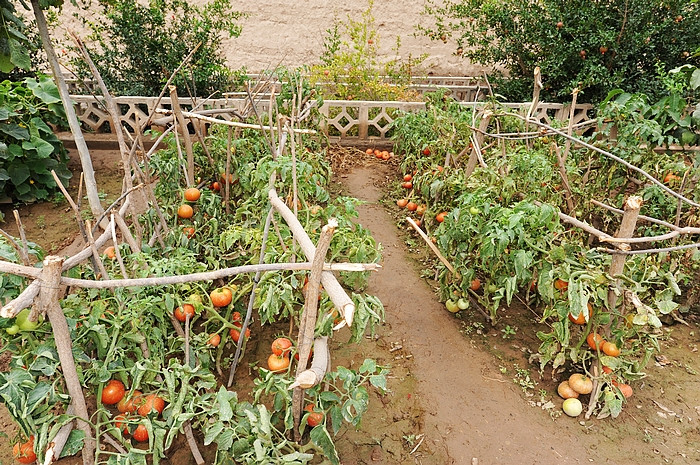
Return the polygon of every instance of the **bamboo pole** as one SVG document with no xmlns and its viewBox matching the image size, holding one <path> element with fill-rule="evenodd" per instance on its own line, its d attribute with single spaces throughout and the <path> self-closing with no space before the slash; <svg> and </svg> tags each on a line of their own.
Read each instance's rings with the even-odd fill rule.
<svg viewBox="0 0 700 465">
<path fill-rule="evenodd" d="M 85 433 L 84 445 L 82 453 L 83 465 L 94 465 L 95 442 L 89 420 L 89 416 L 84 396 L 77 372 L 73 355 L 69 329 L 64 315 L 59 303 L 60 297 L 60 278 L 63 261 L 63 257 L 49 256 L 44 261 L 44 265 L 40 278 L 41 286 L 38 303 L 41 310 L 46 312 L 52 328 L 62 370 L 68 392 L 77 417 L 77 427 Z"/>
</svg>

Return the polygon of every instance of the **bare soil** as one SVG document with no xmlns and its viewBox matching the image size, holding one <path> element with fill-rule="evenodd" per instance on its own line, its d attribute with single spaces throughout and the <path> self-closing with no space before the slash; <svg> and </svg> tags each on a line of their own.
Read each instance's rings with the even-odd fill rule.
<svg viewBox="0 0 700 465">
<path fill-rule="evenodd" d="M 368 292 L 379 296 L 386 308 L 386 323 L 359 345 L 348 345 L 349 333 L 344 329 L 335 335 L 331 348 L 334 365 L 357 366 L 368 356 L 391 368 L 387 395 L 371 390 L 370 408 L 358 430 L 343 429 L 336 440 L 343 465 L 376 464 L 501 464 L 511 462 L 539 464 L 559 463 L 634 464 L 700 464 L 700 360 L 697 355 L 700 338 L 696 321 L 690 320 L 690 327 L 678 325 L 666 329 L 662 356 L 648 368 L 648 377 L 634 385 L 635 394 L 617 419 L 583 421 L 560 415 L 561 400 L 555 395 L 557 383 L 546 374 L 542 378 L 526 359 L 539 345 L 534 335 L 538 328 L 532 313 L 520 303 L 502 311 L 502 321 L 492 329 L 478 313 L 451 315 L 436 298 L 433 282 L 420 276 L 431 258 L 414 234 L 397 226 L 397 212 L 392 199 L 382 199 L 388 182 L 398 176 L 395 167 L 357 152 L 354 163 L 342 163 L 335 179 L 337 190 L 364 200 L 358 221 L 383 245 L 383 268 L 372 276 Z M 65 204 L 46 203 L 19 208 L 28 237 L 54 252 L 76 235 L 75 220 Z M 121 187 L 117 151 L 95 151 L 98 180 L 109 200 L 116 197 Z M 279 326 L 255 327 L 242 367 L 267 357 L 269 337 L 287 330 Z M 10 441 L 15 431 L 4 408 L 0 412 L 0 443 L 0 463 L 12 463 Z M 185 444 L 179 443 L 172 448 L 168 463 L 182 465 L 194 463 Z M 235 387 L 245 393 L 255 371 L 238 370 Z M 15 234 L 10 221 L 1 226 Z M 506 325 L 515 330 L 514 336 L 505 333 Z M 211 461 L 212 451 L 204 449 L 205 457 Z M 61 464 L 79 463 L 71 459 Z"/>
</svg>

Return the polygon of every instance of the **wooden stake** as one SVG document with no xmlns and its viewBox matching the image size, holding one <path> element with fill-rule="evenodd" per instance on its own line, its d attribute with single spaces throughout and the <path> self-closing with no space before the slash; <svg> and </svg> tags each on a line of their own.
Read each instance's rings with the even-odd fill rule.
<svg viewBox="0 0 700 465">
<path fill-rule="evenodd" d="M 408 217 L 406 219 L 409 224 L 415 229 L 438 258 L 448 269 L 455 277 L 459 277 L 459 275 L 454 268 L 446 258 L 441 253 L 437 247 L 432 242 L 428 236 L 424 233 L 412 218 Z"/>
<path fill-rule="evenodd" d="M 28 245 L 25 233 L 19 214 L 18 210 L 13 210 L 13 214 L 17 225 L 20 236 L 20 238 L 22 245 L 20 256 L 24 265 L 30 265 L 28 249 Z"/>
<path fill-rule="evenodd" d="M 643 201 L 642 197 L 636 196 L 631 196 L 625 201 L 624 208 L 624 212 L 620 227 L 615 237 L 622 238 L 628 238 L 632 237 L 635 229 L 637 220 Z M 609 270 L 609 274 L 614 278 L 623 273 L 626 256 L 617 254 L 612 257 L 611 264 Z M 608 292 L 608 306 L 611 311 L 615 308 L 617 297 L 612 286 Z M 630 248 L 628 244 L 619 244 L 624 249 L 629 250 Z M 619 278 L 614 285 L 615 286 L 619 282 Z"/>
<path fill-rule="evenodd" d="M 296 376 L 299 377 L 306 369 L 313 341 L 314 329 L 316 325 L 318 306 L 318 301 L 324 258 L 329 247 L 334 232 L 338 225 L 336 219 L 330 219 L 322 229 L 320 237 L 313 256 L 311 271 L 308 280 L 307 291 L 305 297 L 303 313 L 300 322 L 297 346 L 299 355 L 299 361 L 297 367 Z M 300 440 L 299 426 L 303 407 L 304 389 L 299 386 L 293 390 L 292 409 L 294 420 L 294 436 L 296 442 Z"/>
<path fill-rule="evenodd" d="M 31 3 L 44 50 L 47 56 L 54 78 L 56 82 L 66 115 L 80 158 L 82 168 L 85 175 L 86 188 L 88 199 L 92 213 L 95 218 L 99 217 L 103 210 L 99 196 L 90 154 L 81 129 L 80 122 L 77 118 L 63 74 L 52 44 L 44 14 L 39 0 L 32 0 Z"/>
<path fill-rule="evenodd" d="M 79 380 L 73 355 L 70 334 L 66 319 L 59 303 L 60 299 L 59 292 L 61 288 L 60 279 L 63 261 L 63 257 L 49 256 L 44 261 L 44 265 L 40 277 L 41 287 L 38 300 L 38 305 L 47 315 L 51 325 L 67 390 L 77 417 L 77 427 L 85 433 L 84 446 L 82 453 L 83 465 L 94 465 L 95 441 L 93 436 L 87 408 L 81 385 Z"/>
<path fill-rule="evenodd" d="M 175 116 L 182 132 L 187 158 L 187 165 L 186 180 L 187 186 L 194 186 L 194 157 L 192 143 L 187 126 L 187 123 L 184 117 L 179 103 L 176 86 L 170 84 L 169 88 L 172 108 Z"/>
</svg>

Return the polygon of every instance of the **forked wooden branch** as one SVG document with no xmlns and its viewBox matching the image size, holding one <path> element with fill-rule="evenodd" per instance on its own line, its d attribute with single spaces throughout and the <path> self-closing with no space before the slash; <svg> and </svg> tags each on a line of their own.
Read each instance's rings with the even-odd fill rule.
<svg viewBox="0 0 700 465">
<path fill-rule="evenodd" d="M 288 225 L 295 239 L 299 244 L 307 259 L 314 256 L 316 248 L 301 224 L 291 211 L 279 197 L 274 189 L 270 189 L 269 194 L 269 198 L 272 205 L 280 214 L 284 219 Z M 354 317 L 355 305 L 339 283 L 334 275 L 329 271 L 324 271 L 321 277 L 321 281 L 330 298 L 334 304 L 340 311 L 342 316 L 350 327 Z"/>
<path fill-rule="evenodd" d="M 59 303 L 60 299 L 60 277 L 62 268 L 63 258 L 56 256 L 49 256 L 45 259 L 40 278 L 41 286 L 38 301 L 38 305 L 41 310 L 46 313 L 51 325 L 62 370 L 66 385 L 77 419 L 77 426 L 85 435 L 83 453 L 83 465 L 94 465 L 95 442 L 90 425 L 88 422 L 89 416 L 81 384 L 78 377 L 72 350 L 70 334 L 65 316 Z"/>
<path fill-rule="evenodd" d="M 673 230 L 681 229 L 675 225 L 662 220 L 661 220 L 643 215 L 638 215 L 638 221 L 644 221 L 652 223 L 661 225 Z M 613 207 L 601 202 L 594 200 L 590 200 L 593 204 L 600 207 L 619 214 L 624 214 L 624 210 Z"/>
<path fill-rule="evenodd" d="M 194 186 L 194 157 L 191 137 L 184 117 L 184 113 L 180 106 L 176 86 L 170 85 L 169 87 L 171 102 L 174 114 L 181 131 L 184 142 L 187 159 L 186 172 L 187 186 Z"/>
</svg>

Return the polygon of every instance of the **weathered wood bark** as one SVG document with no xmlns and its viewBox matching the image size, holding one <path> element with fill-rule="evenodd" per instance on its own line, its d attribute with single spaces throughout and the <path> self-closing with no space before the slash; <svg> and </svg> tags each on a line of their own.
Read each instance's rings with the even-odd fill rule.
<svg viewBox="0 0 700 465">
<path fill-rule="evenodd" d="M 314 354 L 312 364 L 310 368 L 296 375 L 295 382 L 291 385 L 289 389 L 293 389 L 297 387 L 304 389 L 308 389 L 320 383 L 323 379 L 328 369 L 330 362 L 330 356 L 328 346 L 328 336 L 324 336 L 315 339 L 313 344 Z"/>
<path fill-rule="evenodd" d="M 470 136 L 470 138 L 472 145 L 472 150 L 465 169 L 465 179 L 469 178 L 475 169 L 477 164 L 481 158 L 480 151 L 483 145 L 487 128 L 490 123 L 493 114 L 490 110 L 486 110 L 482 113 L 482 117 L 479 123 L 478 130 Z"/>
<path fill-rule="evenodd" d="M 187 185 L 191 187 L 195 185 L 194 180 L 194 157 L 192 143 L 187 125 L 187 121 L 184 118 L 179 102 L 176 87 L 170 84 L 169 88 L 172 108 L 177 121 L 181 130 L 187 157 L 187 168 L 186 173 L 187 181 Z"/>
<path fill-rule="evenodd" d="M 66 385 L 77 418 L 77 427 L 85 433 L 85 441 L 82 453 L 84 465 L 94 465 L 95 441 L 89 421 L 89 416 L 82 389 L 78 376 L 72 350 L 72 344 L 66 319 L 59 302 L 60 280 L 63 258 L 56 256 L 48 256 L 44 261 L 44 266 L 40 277 L 41 285 L 38 302 L 40 309 L 46 313 L 50 322 L 55 340 L 61 366 Z"/>
<path fill-rule="evenodd" d="M 643 201 L 641 197 L 637 196 L 631 196 L 625 201 L 624 208 L 624 212 L 620 227 L 618 232 L 615 236 L 619 238 L 628 238 L 632 237 L 635 229 L 637 220 Z M 615 277 L 623 273 L 626 255 L 613 255 L 609 271 L 610 276 Z M 608 305 L 610 309 L 614 309 L 617 299 L 617 295 L 612 287 L 608 290 Z M 625 251 L 630 249 L 628 244 L 616 244 Z"/>
<path fill-rule="evenodd" d="M 296 373 L 297 378 L 306 370 L 313 341 L 318 309 L 318 301 L 324 258 L 329 247 L 334 232 L 338 225 L 336 219 L 330 219 L 322 229 L 319 241 L 314 252 L 311 271 L 309 276 L 303 311 L 300 321 L 299 332 L 297 344 L 299 357 Z M 300 440 L 299 426 L 303 409 L 304 389 L 299 386 L 293 389 L 292 408 L 294 420 L 294 436 L 296 441 Z"/>
<path fill-rule="evenodd" d="M 71 101 L 69 91 L 62 74 L 61 68 L 52 45 L 47 25 L 39 0 L 32 0 L 31 2 L 42 44 L 58 87 L 59 92 L 80 159 L 82 168 L 85 175 L 86 192 L 93 217 L 98 218 L 103 210 L 99 197 L 91 159 L 87 145 L 83 136 L 79 121 L 77 117 Z"/>
</svg>

